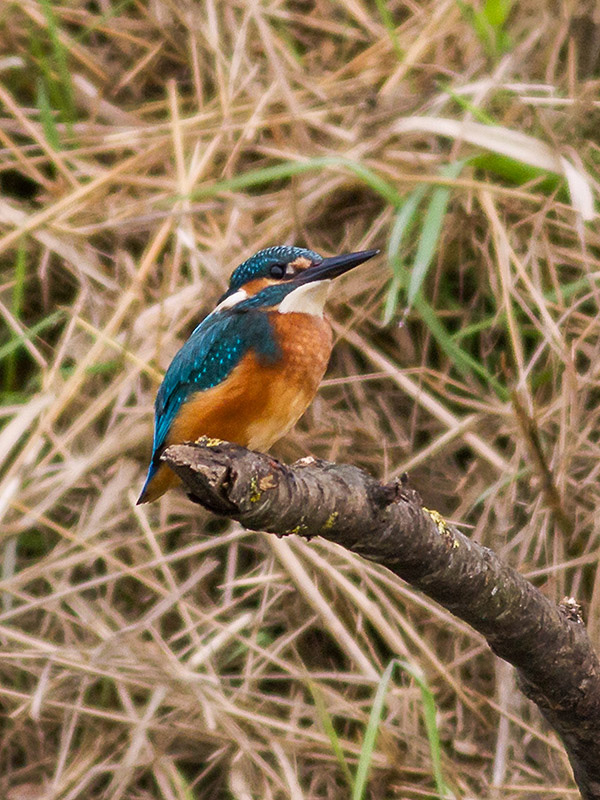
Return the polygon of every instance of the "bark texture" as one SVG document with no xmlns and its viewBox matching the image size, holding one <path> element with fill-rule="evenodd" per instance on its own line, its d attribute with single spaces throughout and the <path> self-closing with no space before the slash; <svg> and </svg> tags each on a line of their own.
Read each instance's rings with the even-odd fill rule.
<svg viewBox="0 0 600 800">
<path fill-rule="evenodd" d="M 172 445 L 162 457 L 180 477 L 193 499 L 214 512 L 239 520 L 246 528 L 282 535 L 321 536 L 384 566 L 455 614 L 485 636 L 493 652 L 516 667 L 521 689 L 536 704 L 564 742 L 581 795 L 587 800 L 600 800 L 600 662 L 590 642 L 576 602 L 569 599 L 557 607 L 522 576 L 498 558 L 494 552 L 468 539 L 436 512 L 424 509 L 417 493 L 402 482 L 383 485 L 358 468 L 308 458 L 287 466 L 264 454 L 250 451 L 230 443 L 204 439 L 195 444 Z"/>
</svg>

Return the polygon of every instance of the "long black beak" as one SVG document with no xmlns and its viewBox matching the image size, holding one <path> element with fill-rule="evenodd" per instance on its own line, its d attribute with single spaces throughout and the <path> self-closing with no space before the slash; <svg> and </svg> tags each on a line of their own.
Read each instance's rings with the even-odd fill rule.
<svg viewBox="0 0 600 800">
<path fill-rule="evenodd" d="M 379 249 L 374 249 L 335 256 L 323 259 L 321 262 L 309 267 L 298 274 L 290 280 L 295 284 L 303 284 L 311 282 L 335 278 L 361 264 L 379 253 Z"/>
</svg>

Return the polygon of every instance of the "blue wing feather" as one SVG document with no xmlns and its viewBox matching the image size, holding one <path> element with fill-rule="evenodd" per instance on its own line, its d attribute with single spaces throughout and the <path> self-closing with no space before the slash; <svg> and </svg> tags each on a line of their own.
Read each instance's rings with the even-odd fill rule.
<svg viewBox="0 0 600 800">
<path fill-rule="evenodd" d="M 169 429 L 179 410 L 189 395 L 212 388 L 225 380 L 247 351 L 253 349 L 261 359 L 276 362 L 281 352 L 276 340 L 267 314 L 250 308 L 241 312 L 236 309 L 209 315 L 194 331 L 172 360 L 157 395 L 155 405 L 155 426 L 152 461 L 154 462 L 167 437 Z"/>
</svg>

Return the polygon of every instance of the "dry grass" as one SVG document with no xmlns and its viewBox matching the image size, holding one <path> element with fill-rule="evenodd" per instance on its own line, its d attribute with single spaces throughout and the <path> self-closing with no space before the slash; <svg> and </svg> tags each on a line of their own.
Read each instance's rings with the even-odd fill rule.
<svg viewBox="0 0 600 800">
<path fill-rule="evenodd" d="M 353 774 L 378 682 L 390 659 L 398 655 L 424 671 L 436 699 L 444 778 L 457 797 L 558 798 L 577 796 L 560 744 L 476 634 L 377 567 L 322 542 L 280 541 L 210 517 L 174 492 L 154 507 L 134 507 L 149 455 L 153 397 L 160 375 L 184 337 L 218 297 L 233 266 L 262 246 L 293 241 L 326 253 L 391 244 L 399 206 L 420 186 L 426 189 L 412 230 L 402 241 L 395 288 L 415 259 L 431 193 L 442 206 L 440 242 L 404 326 L 396 325 L 406 294 L 391 295 L 385 257 L 342 282 L 331 304 L 339 340 L 325 386 L 302 422 L 275 450 L 285 460 L 310 453 L 358 464 L 388 478 L 408 468 L 427 504 L 473 527 L 472 533 L 558 598 L 573 592 L 586 604 L 592 634 L 600 634 L 599 534 L 600 244 L 597 223 L 583 220 L 598 179 L 600 115 L 593 14 L 574 4 L 521 2 L 497 28 L 482 29 L 481 3 L 326 0 L 304 2 L 23 0 L 0 7 L 0 313 L 3 318 L 0 511 L 3 552 L 0 623 L 0 795 L 10 800 L 97 798 L 345 798 L 352 794 L 326 729 L 331 721 Z M 420 798 L 435 793 L 418 685 L 395 672 L 372 761 L 370 798 Z M 442 120 L 492 122 L 531 137 L 513 160 L 491 157 L 470 137 L 440 136 Z M 526 166 L 559 153 L 579 171 L 569 184 Z M 439 170 L 474 154 L 478 158 L 454 174 Z M 380 325 L 385 302 L 393 324 Z"/>
</svg>

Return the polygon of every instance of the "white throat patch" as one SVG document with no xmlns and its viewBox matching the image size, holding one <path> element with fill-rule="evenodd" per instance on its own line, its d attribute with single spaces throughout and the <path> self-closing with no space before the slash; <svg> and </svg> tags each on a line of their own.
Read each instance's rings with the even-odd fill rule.
<svg viewBox="0 0 600 800">
<path fill-rule="evenodd" d="M 282 300 L 278 307 L 279 313 L 287 313 L 296 312 L 310 314 L 316 316 L 322 317 L 324 306 L 331 281 L 326 279 L 301 285 L 295 289 Z"/>
</svg>

